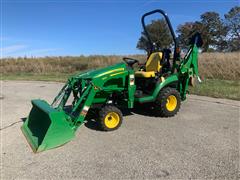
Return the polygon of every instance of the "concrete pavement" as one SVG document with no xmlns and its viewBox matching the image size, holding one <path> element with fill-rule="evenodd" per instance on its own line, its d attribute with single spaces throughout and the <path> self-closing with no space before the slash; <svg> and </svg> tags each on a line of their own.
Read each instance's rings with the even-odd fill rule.
<svg viewBox="0 0 240 180">
<path fill-rule="evenodd" d="M 124 121 L 122 125 L 118 130 L 111 132 L 103 132 L 95 130 L 91 125 L 83 125 L 77 132 L 74 140 L 61 147 L 51 150 L 36 154 L 33 153 L 22 133 L 20 127 L 23 123 L 21 119 L 27 116 L 31 108 L 30 99 L 41 98 L 51 102 L 61 87 L 62 83 L 38 82 L 10 81 L 4 81 L 2 84 L 3 91 L 0 97 L 1 107 L 1 179 L 167 179 L 185 179 L 189 178 L 194 179 L 212 178 L 223 179 L 235 179 L 239 178 L 239 120 L 240 103 L 237 101 L 196 96 L 192 95 L 188 97 L 187 101 L 183 102 L 179 113 L 174 118 L 162 118 L 146 115 L 142 112 L 135 111 L 124 117 Z"/>
</svg>

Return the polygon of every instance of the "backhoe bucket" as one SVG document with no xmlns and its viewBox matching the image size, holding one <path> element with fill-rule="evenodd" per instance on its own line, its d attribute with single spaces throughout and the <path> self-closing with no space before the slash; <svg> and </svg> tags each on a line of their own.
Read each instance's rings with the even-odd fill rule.
<svg viewBox="0 0 240 180">
<path fill-rule="evenodd" d="M 23 133 L 34 152 L 38 152 L 54 148 L 62 145 L 73 139 L 75 130 L 70 126 L 70 124 L 66 119 L 66 115 L 64 111 L 59 111 L 53 108 L 46 102 L 42 100 L 32 100 L 32 104 L 33 106 L 29 115 L 27 119 L 21 128 Z"/>
</svg>

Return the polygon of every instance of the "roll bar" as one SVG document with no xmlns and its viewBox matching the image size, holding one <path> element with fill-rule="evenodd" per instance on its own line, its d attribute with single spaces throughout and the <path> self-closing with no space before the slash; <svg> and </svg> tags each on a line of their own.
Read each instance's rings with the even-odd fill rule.
<svg viewBox="0 0 240 180">
<path fill-rule="evenodd" d="M 153 43 L 151 38 L 150 37 L 149 32 L 147 30 L 145 22 L 145 18 L 150 15 L 157 13 L 159 13 L 163 15 L 166 21 L 172 36 L 175 46 L 176 48 L 177 43 L 175 34 L 169 19 L 167 15 L 164 11 L 160 9 L 156 9 L 156 10 L 151 11 L 144 14 L 141 19 L 142 25 L 148 39 L 152 46 L 152 42 Z"/>
<path fill-rule="evenodd" d="M 176 62 L 178 58 L 179 60 L 180 55 L 178 42 L 176 38 L 175 34 L 170 21 L 167 15 L 168 14 L 164 12 L 164 11 L 160 9 L 157 9 L 146 13 L 142 16 L 141 21 L 143 28 L 147 38 L 150 43 L 151 47 L 151 49 L 149 54 L 151 54 L 153 50 L 153 44 L 152 39 L 151 39 L 148 31 L 146 27 L 145 20 L 146 17 L 153 14 L 158 13 L 159 13 L 164 16 L 165 20 L 166 21 L 171 34 L 174 42 L 174 49 L 173 64 L 171 70 L 172 74 L 174 71 L 176 66 Z"/>
</svg>

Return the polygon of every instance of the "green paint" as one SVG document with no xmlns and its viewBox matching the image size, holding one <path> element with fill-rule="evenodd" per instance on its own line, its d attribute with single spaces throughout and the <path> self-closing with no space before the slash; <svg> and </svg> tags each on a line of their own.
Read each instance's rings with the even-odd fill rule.
<svg viewBox="0 0 240 180">
<path fill-rule="evenodd" d="M 27 119 L 22 126 L 23 133 L 34 151 L 39 152 L 60 146 L 71 140 L 79 126 L 83 124 L 89 109 L 98 104 L 103 105 L 110 104 L 108 103 L 126 108 L 133 108 L 136 101 L 142 103 L 150 102 L 154 102 L 158 96 L 159 92 L 164 88 L 170 86 L 177 89 L 180 93 L 182 100 L 185 100 L 188 89 L 189 78 L 193 76 L 198 76 L 198 49 L 195 45 L 191 45 L 190 49 L 187 55 L 184 59 L 175 58 L 174 60 L 180 60 L 180 66 L 174 63 L 172 73 L 163 79 L 156 71 L 156 83 L 155 87 L 147 97 L 135 98 L 136 88 L 134 71 L 131 67 L 124 63 L 120 63 L 104 68 L 81 73 L 70 77 L 64 86 L 55 98 L 51 105 L 42 100 L 33 100 L 32 103 L 33 107 Z M 66 104 L 71 94 L 73 94 L 74 98 L 71 108 L 67 108 Z"/>
<path fill-rule="evenodd" d="M 33 100 L 32 103 L 33 107 L 25 123 L 23 124 L 22 129 L 23 134 L 24 134 L 28 141 L 34 152 L 39 152 L 48 149 L 54 148 L 66 143 L 72 139 L 74 138 L 74 131 L 72 127 L 70 125 L 68 121 L 66 121 L 66 116 L 64 112 L 62 111 L 58 111 L 54 109 L 48 104 L 44 101 L 40 100 Z"/>
<path fill-rule="evenodd" d="M 24 123 L 22 127 L 23 134 L 25 135 L 34 152 L 38 152 L 60 146 L 66 143 L 72 139 L 77 128 L 84 123 L 84 120 L 89 109 L 94 103 L 106 103 L 109 97 L 113 93 L 121 94 L 124 90 L 129 97 L 125 103 L 129 102 L 129 107 L 133 107 L 135 86 L 126 85 L 126 82 L 129 82 L 129 74 L 134 74 L 134 71 L 126 69 L 126 63 L 120 63 L 109 67 L 79 74 L 70 78 L 58 94 L 51 105 L 42 100 L 33 100 L 32 103 L 33 107 L 27 119 Z M 77 94 L 70 113 L 65 107 L 71 93 Z"/>
<path fill-rule="evenodd" d="M 147 102 L 154 102 L 162 88 L 175 84 L 180 93 L 182 101 L 186 99 L 186 94 L 188 90 L 188 84 L 190 76 L 198 76 L 197 57 L 198 48 L 194 46 L 192 46 L 191 52 L 186 58 L 181 61 L 180 65 L 176 69 L 178 73 L 172 74 L 163 81 L 158 82 L 151 95 L 140 98 L 135 98 L 134 96 L 136 89 L 134 71 L 124 63 L 120 63 L 115 65 L 104 68 L 83 73 L 70 77 L 65 85 L 56 97 L 51 105 L 42 100 L 33 100 L 32 103 L 33 107 L 26 121 L 22 126 L 22 130 L 32 148 L 36 152 L 38 152 L 60 146 L 71 140 L 74 136 L 75 132 L 81 124 L 83 124 L 88 111 L 96 103 L 106 104 L 112 94 L 124 97 L 115 103 L 126 108 L 134 108 L 134 102 L 146 103 Z M 75 98 L 72 109 L 69 111 L 65 107 L 71 93 L 75 94 Z"/>
<path fill-rule="evenodd" d="M 125 63 L 120 63 L 112 66 L 83 73 L 70 77 L 51 105 L 42 100 L 33 100 L 32 103 L 33 107 L 26 121 L 22 126 L 22 130 L 32 148 L 36 152 L 46 150 L 60 146 L 71 140 L 74 136 L 75 132 L 81 124 L 83 124 L 88 111 L 94 104 L 106 104 L 112 94 L 123 97 L 116 103 L 120 106 L 127 108 L 134 108 L 134 102 L 146 103 L 147 102 L 154 102 L 162 88 L 175 84 L 180 93 L 182 101 L 186 99 L 186 94 L 188 90 L 188 84 L 190 76 L 198 76 L 197 57 L 197 47 L 192 46 L 191 53 L 182 61 L 175 71 L 179 73 L 172 74 L 166 78 L 161 82 L 160 80 L 157 84 L 151 95 L 140 98 L 135 98 L 134 95 L 137 88 L 135 84 L 134 70 L 130 68 L 129 69 Z M 66 109 L 66 103 L 70 97 L 71 93 L 75 94 L 75 98 L 72 109 L 70 111 Z"/>
</svg>

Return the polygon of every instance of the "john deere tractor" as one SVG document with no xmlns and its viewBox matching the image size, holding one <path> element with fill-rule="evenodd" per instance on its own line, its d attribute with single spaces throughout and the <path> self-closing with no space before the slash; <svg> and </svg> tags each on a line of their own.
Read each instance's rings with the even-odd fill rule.
<svg viewBox="0 0 240 180">
<path fill-rule="evenodd" d="M 198 78 L 198 49 L 202 43 L 201 36 L 197 33 L 192 37 L 189 45 L 189 49 L 185 57 L 181 60 L 178 44 L 172 27 L 168 17 L 164 11 L 157 9 L 143 15 L 141 21 L 148 41 L 152 46 L 145 64 L 138 67 L 139 60 L 128 58 L 123 58 L 123 62 L 104 68 L 81 73 L 70 77 L 51 104 L 43 100 L 37 99 L 32 101 L 33 106 L 29 115 L 22 127 L 22 131 L 32 148 L 34 152 L 38 152 L 57 147 L 66 143 L 72 139 L 76 131 L 83 123 L 87 121 L 86 117 L 90 111 L 97 114 L 96 122 L 103 131 L 110 131 L 118 129 L 121 125 L 123 120 L 123 116 L 120 109 L 126 108 L 130 109 L 138 106 L 142 106 L 147 103 L 151 103 L 155 109 L 155 111 L 159 116 L 166 117 L 174 116 L 179 110 L 182 101 L 186 100 L 186 94 L 188 90 L 189 79 L 195 76 Z M 162 49 L 153 42 L 146 27 L 145 22 L 146 17 L 156 13 L 162 14 L 169 28 L 174 43 L 173 47 L 174 51 L 172 57 L 169 49 Z"/>
</svg>

